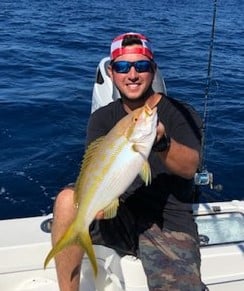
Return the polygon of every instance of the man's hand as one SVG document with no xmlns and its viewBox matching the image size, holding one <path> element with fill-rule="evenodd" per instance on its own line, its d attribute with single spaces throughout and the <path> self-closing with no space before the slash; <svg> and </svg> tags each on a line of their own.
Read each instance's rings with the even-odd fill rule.
<svg viewBox="0 0 244 291">
<path fill-rule="evenodd" d="M 157 125 L 157 131 L 156 142 L 157 142 L 162 138 L 165 133 L 165 128 L 162 122 L 160 120 Z"/>
<path fill-rule="evenodd" d="M 95 218 L 96 220 L 100 220 L 104 218 L 104 212 L 105 211 L 101 210 L 96 214 Z"/>
</svg>

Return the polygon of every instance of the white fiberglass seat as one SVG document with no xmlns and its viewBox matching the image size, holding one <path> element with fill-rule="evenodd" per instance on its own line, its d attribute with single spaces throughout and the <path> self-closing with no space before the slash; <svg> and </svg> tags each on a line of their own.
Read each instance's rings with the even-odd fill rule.
<svg viewBox="0 0 244 291">
<path fill-rule="evenodd" d="M 96 278 L 94 278 L 93 271 L 89 260 L 85 254 L 82 264 L 81 275 L 81 279 L 80 290 L 93 291 L 149 291 L 146 276 L 144 272 L 142 264 L 140 260 L 134 257 L 129 255 L 121 257 L 112 249 L 103 246 L 95 245 L 94 246 L 95 253 L 98 265 L 98 274 Z"/>
</svg>

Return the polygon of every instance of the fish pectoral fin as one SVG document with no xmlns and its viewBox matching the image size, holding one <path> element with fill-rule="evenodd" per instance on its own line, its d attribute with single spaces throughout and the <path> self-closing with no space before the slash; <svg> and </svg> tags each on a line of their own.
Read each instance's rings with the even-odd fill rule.
<svg viewBox="0 0 244 291">
<path fill-rule="evenodd" d="M 151 176 L 151 171 L 150 166 L 148 162 L 149 161 L 145 161 L 143 164 L 142 168 L 140 172 L 140 175 L 143 181 L 145 182 L 146 186 L 150 184 L 151 182 L 152 177 Z"/>
<path fill-rule="evenodd" d="M 139 153 L 143 152 L 144 148 L 145 147 L 143 147 L 138 144 L 134 144 L 133 143 L 132 148 L 134 151 Z"/>
<path fill-rule="evenodd" d="M 142 168 L 140 172 L 140 175 L 143 181 L 145 182 L 146 186 L 150 184 L 151 182 L 151 171 L 149 163 L 143 155 L 142 153 L 143 151 L 141 147 L 140 149 L 140 145 L 136 144 L 133 144 L 132 147 L 134 151 L 140 153 L 142 157 L 144 160 L 144 162 Z"/>
<path fill-rule="evenodd" d="M 119 204 L 119 199 L 117 198 L 111 202 L 108 206 L 103 209 L 104 211 L 104 219 L 110 219 L 116 216 L 117 215 L 117 211 Z"/>
</svg>

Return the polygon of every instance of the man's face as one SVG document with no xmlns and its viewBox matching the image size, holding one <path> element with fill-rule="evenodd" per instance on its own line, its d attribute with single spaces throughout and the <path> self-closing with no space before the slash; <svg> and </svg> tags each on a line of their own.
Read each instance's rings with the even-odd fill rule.
<svg viewBox="0 0 244 291">
<path fill-rule="evenodd" d="M 110 76 L 112 80 L 123 95 L 124 95 L 129 99 L 134 100 L 140 98 L 148 89 L 152 82 L 154 75 L 154 69 L 144 72 L 137 72 L 135 67 L 131 65 L 131 67 L 127 73 L 120 73 L 118 72 L 110 66 L 109 69 Z M 116 58 L 114 62 L 124 61 L 133 62 L 146 60 L 144 61 L 150 61 L 149 58 L 141 54 L 135 54 L 129 53 L 131 54 L 125 54 Z M 141 45 L 134 45 L 137 46 Z"/>
</svg>

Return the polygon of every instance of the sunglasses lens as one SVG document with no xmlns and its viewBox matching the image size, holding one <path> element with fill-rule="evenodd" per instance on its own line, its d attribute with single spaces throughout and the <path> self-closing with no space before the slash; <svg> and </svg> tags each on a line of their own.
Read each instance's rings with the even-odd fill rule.
<svg viewBox="0 0 244 291">
<path fill-rule="evenodd" d="M 141 73 L 144 72 L 149 72 L 152 70 L 152 66 L 150 61 L 144 60 L 139 60 L 141 61 L 131 62 L 125 61 L 121 61 L 113 62 L 112 65 L 112 69 L 118 73 L 128 73 L 131 67 L 134 66 L 137 72 Z"/>
<path fill-rule="evenodd" d="M 142 61 L 138 61 L 134 63 L 135 68 L 137 72 L 150 72 L 152 67 L 151 66 L 151 62 L 146 60 L 140 60 Z"/>
<path fill-rule="evenodd" d="M 117 72 L 118 73 L 128 73 L 130 69 L 131 65 L 130 62 L 124 61 L 117 61 L 119 62 L 114 62 L 112 65 L 113 70 Z"/>
</svg>

